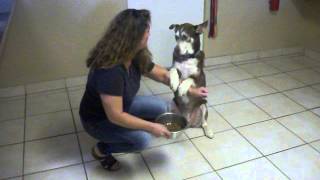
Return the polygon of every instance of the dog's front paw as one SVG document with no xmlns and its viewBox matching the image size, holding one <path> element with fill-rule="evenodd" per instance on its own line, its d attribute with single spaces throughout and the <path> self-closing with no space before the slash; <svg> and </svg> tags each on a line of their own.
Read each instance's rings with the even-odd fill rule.
<svg viewBox="0 0 320 180">
<path fill-rule="evenodd" d="M 185 80 L 180 84 L 178 91 L 178 95 L 181 96 L 185 96 L 183 95 L 187 94 L 188 91 L 191 86 L 194 85 L 194 80 L 190 78 L 189 78 Z"/>
<path fill-rule="evenodd" d="M 171 90 L 175 92 L 178 88 L 180 82 L 179 80 L 179 76 L 176 68 L 171 68 L 169 74 L 170 72 L 170 86 Z"/>
<path fill-rule="evenodd" d="M 204 52 L 200 50 L 201 51 L 198 51 L 195 55 L 196 58 L 199 59 L 204 59 L 205 57 L 205 56 Z"/>
<path fill-rule="evenodd" d="M 205 135 L 206 136 L 211 139 L 214 137 L 214 134 L 212 130 L 207 126 L 205 127 L 203 127 L 203 128 Z"/>
</svg>

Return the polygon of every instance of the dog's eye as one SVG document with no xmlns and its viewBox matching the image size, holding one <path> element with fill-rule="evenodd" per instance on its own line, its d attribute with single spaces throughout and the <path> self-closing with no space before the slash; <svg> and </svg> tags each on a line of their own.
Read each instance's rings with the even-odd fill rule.
<svg viewBox="0 0 320 180">
<path fill-rule="evenodd" d="M 182 40 L 187 40 L 187 36 L 186 35 L 182 35 Z"/>
</svg>

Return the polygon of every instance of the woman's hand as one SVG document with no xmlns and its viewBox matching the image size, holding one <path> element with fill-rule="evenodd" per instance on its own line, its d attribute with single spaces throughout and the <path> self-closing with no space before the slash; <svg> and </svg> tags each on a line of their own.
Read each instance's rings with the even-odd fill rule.
<svg viewBox="0 0 320 180">
<path fill-rule="evenodd" d="M 164 125 L 156 123 L 153 123 L 150 130 L 150 133 L 157 137 L 163 136 L 167 138 L 170 138 L 171 137 L 171 133 Z"/>
<path fill-rule="evenodd" d="M 197 88 L 193 87 L 190 87 L 188 92 L 189 92 L 190 95 L 196 97 L 206 98 L 208 95 L 208 89 L 205 87 L 201 87 Z"/>
</svg>

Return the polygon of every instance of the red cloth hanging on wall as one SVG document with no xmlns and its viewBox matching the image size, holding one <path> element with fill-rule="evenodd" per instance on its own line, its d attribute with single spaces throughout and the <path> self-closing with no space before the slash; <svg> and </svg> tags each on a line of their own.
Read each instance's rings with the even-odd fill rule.
<svg viewBox="0 0 320 180">
<path fill-rule="evenodd" d="M 218 0 L 211 0 L 210 5 L 210 17 L 209 28 L 209 32 L 208 37 L 211 38 L 215 37 L 217 32 L 216 28 L 217 22 L 217 10 Z"/>
<path fill-rule="evenodd" d="M 280 0 L 269 0 L 269 2 L 270 8 L 269 6 L 270 11 L 278 11 L 279 10 Z"/>
</svg>

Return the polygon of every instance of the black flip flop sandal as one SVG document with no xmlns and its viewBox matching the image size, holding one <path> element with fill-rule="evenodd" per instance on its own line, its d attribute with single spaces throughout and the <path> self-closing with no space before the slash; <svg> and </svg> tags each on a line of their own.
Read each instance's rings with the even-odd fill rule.
<svg viewBox="0 0 320 180">
<path fill-rule="evenodd" d="M 116 171 L 120 169 L 121 167 L 119 161 L 118 161 L 111 155 L 109 155 L 109 156 L 101 160 L 100 159 L 100 164 L 101 164 L 103 168 L 109 171 Z"/>
<path fill-rule="evenodd" d="M 93 148 L 92 146 L 91 152 L 92 156 L 97 160 L 101 160 L 108 156 L 109 155 L 104 155 L 102 156 L 97 154 L 95 150 L 96 146 L 94 146 Z"/>
<path fill-rule="evenodd" d="M 104 169 L 111 171 L 115 171 L 120 169 L 121 167 L 119 162 L 111 155 L 107 155 L 103 156 L 99 155 L 95 152 L 94 146 L 91 151 L 92 156 L 97 160 L 101 161 L 100 162 L 100 163 Z"/>
</svg>

